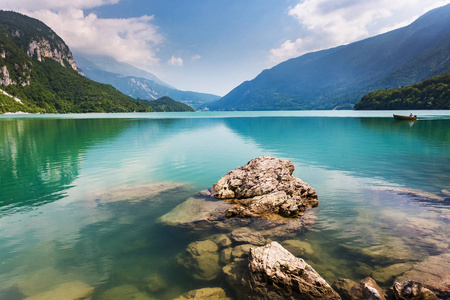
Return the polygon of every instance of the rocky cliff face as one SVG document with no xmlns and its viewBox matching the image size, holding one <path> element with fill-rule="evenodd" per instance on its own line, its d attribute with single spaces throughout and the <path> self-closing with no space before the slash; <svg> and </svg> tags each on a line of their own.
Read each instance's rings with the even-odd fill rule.
<svg viewBox="0 0 450 300">
<path fill-rule="evenodd" d="M 72 54 L 69 48 L 59 36 L 51 29 L 43 23 L 35 19 L 13 12 L 0 11 L 0 85 L 18 85 L 25 86 L 30 85 L 33 62 L 34 59 L 40 62 L 45 62 L 46 59 L 52 59 L 67 68 L 71 68 L 76 71 L 78 70 Z"/>
<path fill-rule="evenodd" d="M 27 51 L 26 50 L 27 55 L 40 61 L 44 58 L 50 58 L 58 62 L 63 66 L 66 67 L 66 63 L 68 63 L 72 69 L 77 71 L 77 67 L 72 54 L 68 47 L 65 43 L 57 41 L 53 43 L 46 39 L 43 38 L 38 40 L 33 40 L 29 43 Z M 54 38 L 53 34 L 50 38 Z"/>
</svg>

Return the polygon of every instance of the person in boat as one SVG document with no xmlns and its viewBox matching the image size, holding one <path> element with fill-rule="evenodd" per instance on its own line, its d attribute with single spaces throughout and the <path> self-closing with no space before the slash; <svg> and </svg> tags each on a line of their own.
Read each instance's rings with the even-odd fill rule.
<svg viewBox="0 0 450 300">
<path fill-rule="evenodd" d="M 413 113 L 410 113 L 409 117 L 414 117 Z"/>
</svg>

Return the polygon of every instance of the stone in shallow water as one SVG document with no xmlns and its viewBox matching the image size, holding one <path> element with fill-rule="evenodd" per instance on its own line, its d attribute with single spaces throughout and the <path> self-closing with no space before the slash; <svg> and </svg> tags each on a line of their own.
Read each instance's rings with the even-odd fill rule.
<svg viewBox="0 0 450 300">
<path fill-rule="evenodd" d="M 389 291 L 392 296 L 391 298 L 394 300 L 409 300 L 407 299 L 416 300 L 438 300 L 438 298 L 433 292 L 426 288 L 420 283 L 409 280 L 403 283 L 395 282 L 393 286 Z"/>
<path fill-rule="evenodd" d="M 396 279 L 397 282 L 405 282 L 403 281 L 411 280 L 419 282 L 432 291 L 438 296 L 450 297 L 450 253 L 446 253 L 439 255 L 430 257 L 422 262 L 417 264 L 411 269 Z"/>
<path fill-rule="evenodd" d="M 232 242 L 228 236 L 224 234 L 217 234 L 215 235 L 214 235 L 209 238 L 208 239 L 214 242 L 221 248 L 230 247 L 232 243 Z"/>
<path fill-rule="evenodd" d="M 145 293 L 141 292 L 136 286 L 130 285 L 123 285 L 116 287 L 106 290 L 100 297 L 101 300 L 154 300 L 156 299 L 150 297 Z"/>
<path fill-rule="evenodd" d="M 152 274 L 145 277 L 144 282 L 145 287 L 150 293 L 154 293 L 159 292 L 163 290 L 167 287 L 167 285 L 163 278 L 157 274 Z"/>
<path fill-rule="evenodd" d="M 312 255 L 314 254 L 314 250 L 312 249 L 311 244 L 305 241 L 295 240 L 286 240 L 281 243 L 284 248 L 285 248 L 295 256 L 300 257 Z"/>
<path fill-rule="evenodd" d="M 340 295 L 343 300 L 353 300 L 352 297 L 351 291 L 353 287 L 357 285 L 357 283 L 349 279 L 343 278 L 339 278 L 338 280 L 333 283 L 332 288 Z"/>
<path fill-rule="evenodd" d="M 219 263 L 219 247 L 213 242 L 209 240 L 204 241 L 197 241 L 192 243 L 188 245 L 186 251 L 179 255 L 178 262 L 191 272 L 194 277 L 198 279 L 207 281 L 215 279 L 220 273 L 221 269 Z"/>
<path fill-rule="evenodd" d="M 240 258 L 244 258 L 248 257 L 251 248 L 256 246 L 250 244 L 242 244 L 233 248 L 231 254 L 231 258 L 233 259 Z"/>
<path fill-rule="evenodd" d="M 232 231 L 231 234 L 231 240 L 236 244 L 250 244 L 254 245 L 259 246 L 265 245 L 265 238 L 259 232 L 251 230 L 250 228 L 244 227 L 243 228 L 239 228 Z"/>
<path fill-rule="evenodd" d="M 182 295 L 175 298 L 174 300 L 227 300 L 231 299 L 227 297 L 225 291 L 221 288 L 215 287 L 213 288 L 204 288 L 190 291 Z"/>
<path fill-rule="evenodd" d="M 340 299 L 340 297 L 322 277 L 310 266 L 302 259 L 294 256 L 280 245 L 276 241 L 262 247 L 252 248 L 250 252 L 249 263 L 249 282 L 254 296 L 269 299 Z"/>
<path fill-rule="evenodd" d="M 90 300 L 92 295 L 94 291 L 94 288 L 90 286 L 85 283 L 79 281 L 70 282 L 61 284 L 46 292 L 45 292 L 27 297 L 27 299 L 32 300 Z"/>
<path fill-rule="evenodd" d="M 230 204 L 215 199 L 211 197 L 198 195 L 188 199 L 184 202 L 180 204 L 168 213 L 159 218 L 158 221 L 163 224 L 171 226 L 177 226 L 191 228 L 196 230 L 201 229 L 209 229 L 213 227 L 217 221 L 224 218 L 224 213 L 230 206 Z"/>
<path fill-rule="evenodd" d="M 306 183 L 299 179 L 292 176 L 293 172 L 295 168 L 292 162 L 287 160 L 279 160 L 273 157 L 267 156 L 262 156 L 249 161 L 246 165 L 239 167 L 223 176 L 211 189 L 212 196 L 219 199 L 226 200 L 234 205 L 227 210 L 227 217 L 259 217 L 272 218 L 277 215 L 284 217 L 297 217 L 309 207 L 314 207 L 318 205 L 318 198 L 315 190 Z"/>
<path fill-rule="evenodd" d="M 102 191 L 97 191 L 90 194 L 86 197 L 86 201 L 101 204 L 120 201 L 138 202 L 148 200 L 156 196 L 161 193 L 184 188 L 184 185 L 180 183 L 170 182 L 163 182 L 161 183 L 155 183 L 143 185 L 121 187 Z"/>
<path fill-rule="evenodd" d="M 356 254 L 365 257 L 374 263 L 382 265 L 400 263 L 407 261 L 418 261 L 421 257 L 421 253 L 415 252 L 410 246 L 405 243 L 403 239 L 394 237 L 390 237 L 385 240 L 383 244 L 376 245 L 369 247 L 363 248 L 359 248 L 348 246 L 342 246 Z"/>
<path fill-rule="evenodd" d="M 398 276 L 411 269 L 412 269 L 413 265 L 409 263 L 400 263 L 398 264 L 394 264 L 383 268 L 379 268 L 373 272 L 372 273 L 372 277 L 378 282 L 383 284 L 393 280 Z"/>
</svg>

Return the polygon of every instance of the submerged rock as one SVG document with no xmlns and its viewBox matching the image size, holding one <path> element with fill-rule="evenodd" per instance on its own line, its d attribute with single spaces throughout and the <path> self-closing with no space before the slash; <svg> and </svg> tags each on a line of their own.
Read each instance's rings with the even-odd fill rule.
<svg viewBox="0 0 450 300">
<path fill-rule="evenodd" d="M 190 228 L 198 230 L 199 229 L 209 229 L 216 225 L 219 221 L 223 221 L 225 218 L 225 212 L 230 206 L 230 204 L 218 200 L 211 197 L 200 195 L 195 195 L 197 196 L 191 197 L 184 202 L 180 204 L 168 213 L 159 218 L 158 222 L 171 226 L 177 226 Z"/>
<path fill-rule="evenodd" d="M 332 288 L 340 295 L 343 300 L 353 300 L 351 291 L 353 287 L 358 285 L 357 283 L 349 279 L 343 278 L 339 278 L 338 280 L 333 283 Z"/>
<path fill-rule="evenodd" d="M 92 295 L 94 291 L 94 288 L 90 286 L 85 283 L 78 281 L 70 282 L 61 284 L 46 292 L 45 292 L 27 297 L 27 299 L 32 300 L 90 300 Z"/>
<path fill-rule="evenodd" d="M 390 289 L 391 299 L 396 300 L 437 300 L 438 298 L 434 293 L 422 285 L 421 283 L 409 280 L 403 283 L 395 282 L 392 288 Z"/>
<path fill-rule="evenodd" d="M 299 257 L 302 256 L 309 256 L 314 254 L 314 250 L 312 249 L 311 244 L 305 241 L 295 240 L 286 240 L 281 243 L 284 248 L 285 248 L 295 256 Z"/>
<path fill-rule="evenodd" d="M 197 241 L 189 244 L 185 252 L 178 256 L 178 262 L 191 272 L 193 276 L 198 279 L 203 280 L 209 281 L 214 279 L 220 274 L 221 268 L 219 264 L 219 248 L 216 243 L 209 240 L 203 241 Z"/>
<path fill-rule="evenodd" d="M 261 246 L 266 244 L 265 239 L 259 232 L 255 231 L 252 230 L 246 227 L 242 227 L 244 228 L 239 228 L 232 231 L 231 234 L 231 239 L 234 243 L 239 244 L 250 244 L 258 246 Z"/>
<path fill-rule="evenodd" d="M 156 299 L 150 297 L 145 293 L 141 292 L 136 286 L 130 285 L 122 285 L 106 290 L 100 297 L 101 300 L 154 300 Z"/>
<path fill-rule="evenodd" d="M 251 288 L 252 298 L 260 299 L 342 299 L 322 277 L 310 266 L 302 259 L 294 256 L 277 242 L 273 242 L 265 246 L 251 249 L 249 260 L 249 284 Z"/>
<path fill-rule="evenodd" d="M 378 282 L 384 284 L 384 283 L 388 283 L 390 281 L 392 282 L 396 277 L 413 268 L 413 265 L 409 263 L 398 263 L 400 264 L 395 264 L 382 268 L 380 268 L 376 270 L 372 273 L 372 277 Z"/>
<path fill-rule="evenodd" d="M 222 288 L 216 287 L 212 288 L 204 288 L 190 291 L 183 294 L 175 298 L 174 300 L 227 300 L 231 299 L 227 297 L 225 292 Z"/>
<path fill-rule="evenodd" d="M 361 280 L 359 284 L 352 287 L 350 291 L 350 295 L 352 300 L 384 300 L 386 299 L 384 291 L 379 287 L 375 280 L 370 277 L 367 277 Z"/>
<path fill-rule="evenodd" d="M 157 274 L 151 274 L 144 278 L 144 285 L 145 289 L 151 293 L 154 293 L 159 292 L 167 288 L 167 285 L 163 278 Z"/>
<path fill-rule="evenodd" d="M 121 187 L 107 190 L 99 191 L 94 192 L 86 196 L 85 201 L 95 203 L 96 205 L 101 204 L 120 201 L 137 202 L 145 201 L 153 198 L 161 193 L 166 193 L 166 192 L 179 190 L 186 188 L 183 184 L 172 182 L 164 182 L 160 183 L 154 183 L 150 184 L 126 187 Z"/>
<path fill-rule="evenodd" d="M 450 253 L 447 253 L 435 256 L 431 256 L 422 262 L 417 264 L 410 270 L 406 272 L 401 276 L 396 279 L 396 281 L 401 282 L 405 281 L 410 280 L 416 281 L 421 283 L 427 288 L 434 292 L 437 296 L 450 297 Z"/>
<path fill-rule="evenodd" d="M 227 217 L 272 217 L 276 215 L 283 217 L 297 217 L 309 207 L 314 207 L 318 205 L 318 198 L 315 190 L 306 183 L 299 179 L 292 176 L 293 172 L 295 168 L 292 162 L 287 160 L 279 160 L 273 157 L 267 156 L 262 156 L 249 161 L 246 165 L 239 167 L 225 175 L 215 184 L 211 187 L 211 193 L 215 198 L 225 200 L 233 204 L 227 211 Z"/>
</svg>

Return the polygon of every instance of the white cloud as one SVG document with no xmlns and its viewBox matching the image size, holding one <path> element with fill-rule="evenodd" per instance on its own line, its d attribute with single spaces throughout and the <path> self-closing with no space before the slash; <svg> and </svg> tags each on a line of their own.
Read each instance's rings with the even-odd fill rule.
<svg viewBox="0 0 450 300">
<path fill-rule="evenodd" d="M 349 43 L 407 25 L 428 10 L 450 3 L 450 0 L 443 0 L 439 1 L 433 0 L 368 0 L 364 1 L 356 0 L 333 1 L 327 0 L 306 0 L 289 9 L 288 14 L 296 19 L 304 28 L 302 35 L 295 40 L 286 40 L 280 47 L 270 50 L 270 59 L 274 64 L 309 52 L 333 47 Z"/>
<path fill-rule="evenodd" d="M 173 56 L 172 55 L 171 59 L 168 60 L 168 64 L 174 66 L 183 66 L 183 62 L 182 58 Z"/>
<path fill-rule="evenodd" d="M 192 56 L 191 60 L 193 60 L 193 61 L 201 59 L 201 56 L 197 54 L 197 55 Z"/>
<path fill-rule="evenodd" d="M 71 50 L 81 53 L 96 55 L 106 55 L 114 58 L 118 61 L 125 62 L 136 65 L 150 67 L 156 64 L 159 60 L 156 56 L 157 47 L 163 41 L 163 37 L 159 34 L 156 27 L 150 23 L 153 19 L 153 16 L 142 16 L 137 18 L 115 19 L 98 18 L 94 13 L 85 16 L 83 10 L 75 8 L 70 8 L 55 12 L 49 9 L 29 12 L 27 14 L 40 20 L 53 29 L 69 46 Z"/>
</svg>

